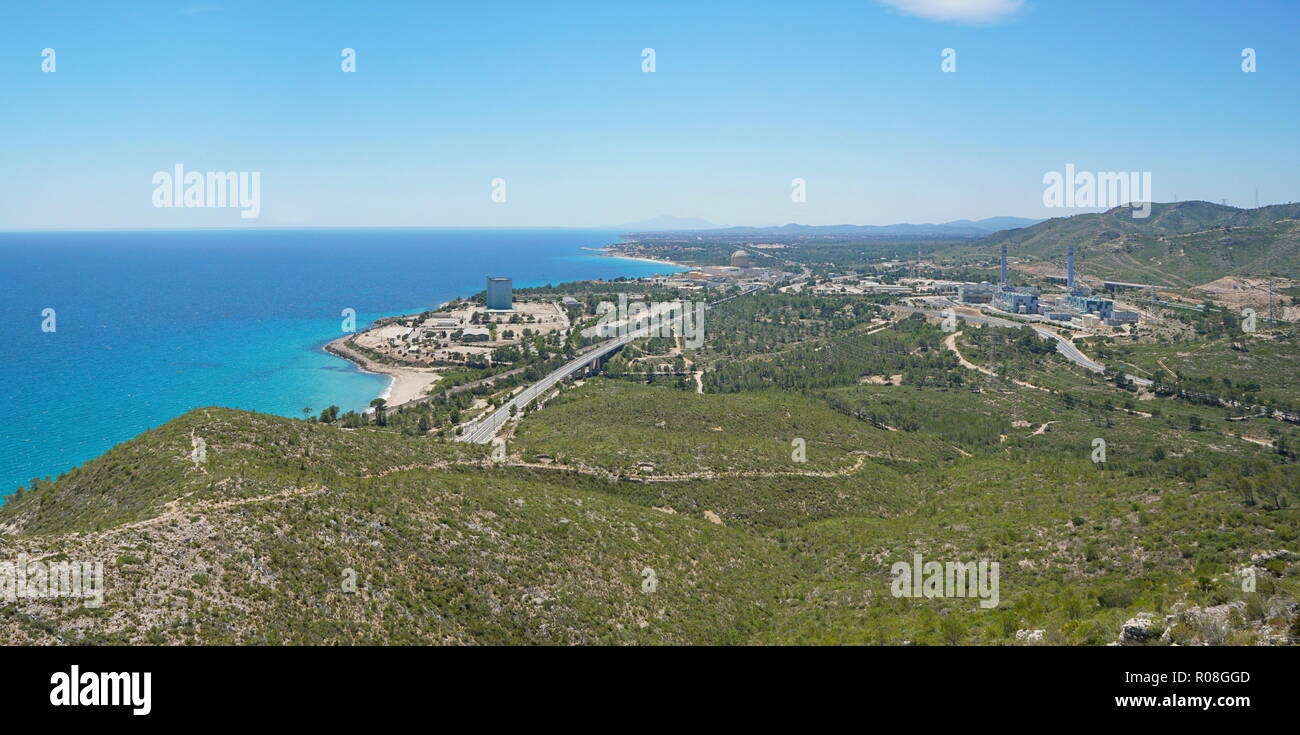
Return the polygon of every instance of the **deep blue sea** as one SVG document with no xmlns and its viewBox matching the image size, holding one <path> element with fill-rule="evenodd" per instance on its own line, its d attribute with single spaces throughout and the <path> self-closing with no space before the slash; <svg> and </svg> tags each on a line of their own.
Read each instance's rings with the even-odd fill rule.
<svg viewBox="0 0 1300 735">
<path fill-rule="evenodd" d="M 215 405 L 300 417 L 303 407 L 361 409 L 387 388 L 389 378 L 360 372 L 350 363 L 323 351 L 323 344 L 341 335 L 344 308 L 356 309 L 358 330 L 380 316 L 422 311 L 484 289 L 486 275 L 513 277 L 516 288 L 584 279 L 642 276 L 676 269 L 655 264 L 587 255 L 580 248 L 618 243 L 618 232 L 593 230 L 373 229 L 290 229 L 110 232 L 0 233 L 0 496 L 37 477 L 55 476 L 195 407 Z M 44 333 L 42 311 L 54 308 L 56 332 Z"/>
</svg>

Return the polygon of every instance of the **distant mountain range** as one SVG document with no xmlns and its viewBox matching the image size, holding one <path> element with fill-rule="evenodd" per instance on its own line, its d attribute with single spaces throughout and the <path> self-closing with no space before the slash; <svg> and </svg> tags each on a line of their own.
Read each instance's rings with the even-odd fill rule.
<svg viewBox="0 0 1300 735">
<path fill-rule="evenodd" d="M 854 235 L 866 237 L 943 237 L 974 238 L 1007 229 L 1028 227 L 1043 220 L 1004 216 L 992 217 L 974 221 L 967 219 L 956 220 L 940 224 L 916 224 L 904 223 L 889 225 L 805 225 L 794 223 L 777 226 L 753 227 L 723 227 L 699 218 L 679 218 L 665 215 L 648 220 L 621 225 L 616 228 L 628 232 L 715 230 L 720 234 L 765 234 Z"/>
<path fill-rule="evenodd" d="M 627 232 L 634 231 L 638 232 L 661 231 L 683 231 L 705 229 L 716 229 L 720 227 L 702 218 L 678 217 L 667 215 L 660 216 L 645 220 L 617 225 L 612 228 Z"/>
<path fill-rule="evenodd" d="M 1300 279 L 1300 204 L 1286 204 L 1244 209 L 1201 201 L 1153 203 L 1148 218 L 1134 218 L 1132 206 L 1120 206 L 1104 212 L 1054 218 L 1020 229 L 997 232 L 974 243 L 957 246 L 950 251 L 995 255 L 1003 242 L 1008 245 L 1009 254 L 1022 259 L 1064 261 L 1067 246 L 1073 245 L 1088 275 L 1127 281 L 1175 286 L 1199 285 L 1229 275 L 1278 275 Z"/>
</svg>

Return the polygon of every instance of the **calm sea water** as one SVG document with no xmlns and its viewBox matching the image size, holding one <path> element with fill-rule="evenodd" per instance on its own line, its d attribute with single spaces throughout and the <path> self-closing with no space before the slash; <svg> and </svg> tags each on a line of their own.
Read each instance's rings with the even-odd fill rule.
<svg viewBox="0 0 1300 735">
<path fill-rule="evenodd" d="M 418 312 L 483 289 L 486 275 L 510 276 L 517 288 L 591 278 L 635 277 L 674 270 L 666 266 L 586 255 L 579 249 L 618 242 L 618 232 L 593 230 L 303 229 L 295 230 L 222 230 L 154 232 L 0 233 L 0 487 L 1 496 L 37 477 L 54 476 L 192 408 L 215 405 L 293 416 L 335 404 L 346 410 L 363 408 L 387 387 L 389 378 L 362 373 L 346 361 L 322 351 L 323 344 L 341 334 L 342 309 L 355 308 L 359 329 L 380 316 Z M 56 332 L 42 332 L 42 310 L 55 309 Z"/>
</svg>

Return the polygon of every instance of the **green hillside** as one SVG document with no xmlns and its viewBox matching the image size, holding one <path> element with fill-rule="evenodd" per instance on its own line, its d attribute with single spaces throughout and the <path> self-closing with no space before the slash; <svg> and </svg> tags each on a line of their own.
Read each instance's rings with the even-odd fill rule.
<svg viewBox="0 0 1300 735">
<path fill-rule="evenodd" d="M 1011 257 L 1033 261 L 1051 261 L 1063 267 L 1067 246 L 1073 245 L 1087 275 L 1117 280 L 1175 286 L 1199 285 L 1227 275 L 1243 274 L 1300 277 L 1300 204 L 1275 205 L 1248 210 L 1197 201 L 1172 203 L 1155 203 L 1148 218 L 1134 218 L 1130 207 L 1118 207 L 1108 211 L 1047 220 L 1030 227 L 999 232 L 971 244 L 952 248 L 944 254 L 996 256 L 1001 245 L 1005 243 Z"/>
<path fill-rule="evenodd" d="M 1211 335 L 1192 345 L 1080 343 L 1102 359 L 1165 377 L 1150 393 L 1077 368 L 1022 329 L 967 329 L 952 337 L 919 317 L 866 324 L 877 311 L 846 313 L 842 299 L 766 294 L 720 306 L 715 335 L 732 339 L 689 354 L 705 381 L 631 370 L 566 386 L 507 430 L 501 452 L 373 424 L 351 428 L 218 408 L 194 410 L 53 481 L 25 490 L 0 508 L 0 558 L 103 561 L 108 579 L 102 608 L 67 599 L 23 599 L 0 607 L 0 639 L 10 643 L 301 644 L 1110 644 L 1136 616 L 1151 615 L 1151 635 L 1129 644 L 1280 644 L 1300 636 L 1300 473 L 1296 472 L 1300 426 L 1178 393 L 1185 386 L 1265 403 L 1294 404 L 1295 383 L 1276 376 L 1251 382 L 1236 371 L 1279 372 L 1293 358 L 1294 329 L 1240 336 Z M 917 555 L 941 563 L 998 563 L 997 605 L 983 608 L 978 597 L 895 597 L 892 567 Z M 660 363 L 669 340 L 640 340 L 624 368 Z M 784 325 L 766 340 L 745 325 Z"/>
<path fill-rule="evenodd" d="M 762 621 L 771 591 L 789 572 L 788 559 L 770 542 L 704 521 L 650 509 L 599 492 L 564 486 L 556 473 L 496 473 L 478 462 L 483 451 L 371 430 L 347 430 L 223 409 L 202 409 L 126 443 L 58 482 L 6 504 L 0 519 L 25 533 L 0 535 L 0 555 L 105 561 L 107 581 L 104 605 L 94 610 L 68 600 L 29 601 L 0 608 L 0 639 L 10 643 L 251 643 L 336 644 L 367 643 L 724 643 L 745 641 Z M 192 431 L 206 441 L 208 460 L 200 469 L 190 460 Z M 643 591 L 645 569 L 654 570 L 654 592 Z M 356 592 L 345 589 L 349 568 L 355 572 Z M 354 459 L 346 469 L 337 462 L 344 454 Z"/>
</svg>

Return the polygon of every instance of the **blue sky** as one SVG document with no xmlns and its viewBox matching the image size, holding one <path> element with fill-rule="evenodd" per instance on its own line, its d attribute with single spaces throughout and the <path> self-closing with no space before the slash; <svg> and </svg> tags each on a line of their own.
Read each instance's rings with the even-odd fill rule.
<svg viewBox="0 0 1300 735">
<path fill-rule="evenodd" d="M 1071 163 L 1087 171 L 1151 171 L 1156 201 L 1198 198 L 1251 207 L 1258 186 L 1262 203 L 1300 200 L 1300 2 L 921 0 L 812 2 L 312 2 L 7 2 L 0 28 L 0 171 L 0 229 L 334 226 L 606 226 L 668 214 L 728 224 L 927 222 L 998 215 L 1055 216 L 1042 205 L 1043 175 Z M 232 209 L 154 208 L 151 176 L 180 162 L 189 171 L 258 171 L 261 176 L 261 215 L 248 221 Z M 355 48 L 357 72 L 342 73 L 340 51 Z M 944 47 L 956 50 L 957 72 L 940 71 Z M 791 202 L 791 181 L 807 181 L 807 202 Z M 1257 72 L 1241 71 L 1242 48 L 1257 52 Z M 41 50 L 55 49 L 57 72 L 43 74 Z M 506 202 L 491 202 L 491 180 L 506 180 Z M 642 72 L 642 48 L 656 50 L 656 72 Z M 950 17 L 954 5 L 988 12 Z"/>
</svg>

